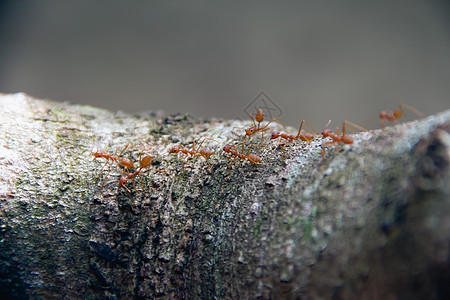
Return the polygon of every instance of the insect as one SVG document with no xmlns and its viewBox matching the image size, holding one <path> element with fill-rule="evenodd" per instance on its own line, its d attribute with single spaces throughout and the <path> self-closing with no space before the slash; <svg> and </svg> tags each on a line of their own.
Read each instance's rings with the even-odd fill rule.
<svg viewBox="0 0 450 300">
<path fill-rule="evenodd" d="M 403 116 L 404 110 L 402 109 L 405 109 L 411 112 L 420 117 L 422 117 L 423 113 L 414 107 L 411 106 L 404 103 L 400 103 L 399 107 L 396 110 L 392 111 L 391 110 L 385 111 L 381 111 L 379 114 L 379 123 L 381 128 L 384 128 L 384 124 L 387 122 L 394 122 L 396 121 Z"/>
<path fill-rule="evenodd" d="M 159 156 L 154 158 L 147 154 L 146 154 L 142 158 L 142 153 L 140 153 L 139 158 L 139 167 L 137 168 L 131 167 L 136 171 L 132 172 L 127 171 L 129 172 L 122 171 L 123 176 L 120 177 L 119 182 L 119 187 L 125 188 L 128 192 L 132 192 L 125 186 L 128 182 L 128 180 L 132 180 L 134 188 L 135 188 L 135 177 L 139 176 L 141 174 L 147 173 L 152 170 L 158 172 L 163 173 L 169 175 L 167 172 L 154 168 L 149 168 L 149 167 L 154 159 L 158 158 Z M 143 183 L 141 181 L 142 187 L 142 191 L 144 188 Z M 145 170 L 143 172 L 143 169 L 147 169 Z"/>
<path fill-rule="evenodd" d="M 237 152 L 237 147 L 236 145 L 232 145 L 226 144 L 223 149 L 224 152 L 229 153 L 233 156 L 228 156 L 227 159 L 230 159 L 230 163 L 229 170 L 231 171 L 232 162 L 238 160 L 247 160 L 252 163 L 255 164 L 261 164 L 266 165 L 263 163 L 261 163 L 262 158 L 256 154 L 250 152 L 253 146 L 265 149 L 265 148 L 255 144 L 250 145 L 250 146 L 246 154 L 240 153 Z"/>
<path fill-rule="evenodd" d="M 259 107 L 255 115 L 255 119 L 250 113 L 250 117 L 252 121 L 253 125 L 253 126 L 246 129 L 245 131 L 245 135 L 243 139 L 242 150 L 243 153 L 244 151 L 244 143 L 247 137 L 248 137 L 248 141 L 249 141 L 252 135 L 258 132 L 261 132 L 262 139 L 264 136 L 264 132 L 268 130 L 269 130 L 268 125 L 275 121 L 277 122 L 285 128 L 287 128 L 276 118 L 274 118 L 265 125 L 261 127 L 261 124 L 264 120 L 264 114 L 263 112 Z M 258 122 L 258 124 L 255 123 Z"/>
<path fill-rule="evenodd" d="M 368 130 L 356 124 L 346 120 L 343 121 L 342 130 L 342 134 L 340 135 L 338 126 L 336 129 L 336 133 L 326 127 L 331 123 L 331 119 L 325 127 L 325 128 L 322 132 L 323 139 L 329 137 L 334 141 L 330 142 L 326 142 L 325 145 L 335 144 L 338 143 L 349 144 L 353 144 L 354 140 L 350 135 L 346 134 L 346 126 L 350 125 L 351 126 L 360 130 L 366 131 Z M 349 127 L 353 132 L 355 131 Z"/>
<path fill-rule="evenodd" d="M 315 135 L 309 132 L 302 132 L 302 127 L 304 123 L 316 134 L 318 133 L 304 120 L 302 120 L 299 128 L 298 133 L 296 136 L 287 134 L 288 133 L 281 133 L 277 131 L 272 132 L 271 139 L 284 138 L 282 139 L 290 140 L 287 144 L 291 143 L 295 140 L 299 139 L 303 141 L 309 142 L 313 139 L 314 139 Z M 279 145 L 284 152 L 284 146 L 287 145 L 281 146 L 281 140 L 279 144 Z"/>
<path fill-rule="evenodd" d="M 130 145 L 128 145 L 123 148 L 118 157 L 111 155 L 107 153 L 102 150 L 98 150 L 94 152 L 90 152 L 92 153 L 90 154 L 94 156 L 93 161 L 97 159 L 98 158 L 104 158 L 107 160 L 105 164 L 101 168 L 99 173 L 101 173 L 104 167 L 109 163 L 111 163 L 118 160 L 118 159 L 128 147 Z M 117 149 L 115 153 L 114 155 L 116 155 Z"/>
<path fill-rule="evenodd" d="M 111 155 L 101 150 L 97 150 L 97 151 L 91 153 L 94 157 L 93 161 L 94 160 L 98 158 L 104 158 L 107 160 L 106 162 L 102 167 L 99 172 L 99 174 L 103 171 L 104 167 L 109 163 L 110 167 L 108 172 L 106 176 L 107 177 L 111 171 L 112 167 L 112 165 L 114 162 L 119 166 L 120 166 L 124 167 L 126 171 L 129 171 L 129 169 L 134 168 L 133 164 L 131 160 L 125 157 L 121 157 L 124 152 L 130 145 L 126 145 L 121 151 L 118 156 L 115 156 L 117 152 L 117 149 L 114 154 L 115 155 Z M 105 182 L 101 185 L 101 189 L 104 186 Z"/>
<path fill-rule="evenodd" d="M 215 152 L 207 148 L 204 148 L 200 149 L 205 141 L 206 140 L 211 140 L 217 142 L 216 140 L 209 138 L 205 138 L 200 142 L 199 147 L 195 148 L 195 141 L 193 141 L 193 145 L 191 149 L 191 150 L 186 149 L 183 145 L 175 146 L 169 150 L 169 153 L 181 153 L 185 154 L 186 158 L 186 161 L 183 160 L 182 167 L 185 168 L 185 164 L 189 160 L 195 157 L 204 157 L 206 161 L 211 169 L 211 172 L 213 172 L 213 169 L 211 164 L 208 159 L 211 155 L 215 153 Z"/>
</svg>

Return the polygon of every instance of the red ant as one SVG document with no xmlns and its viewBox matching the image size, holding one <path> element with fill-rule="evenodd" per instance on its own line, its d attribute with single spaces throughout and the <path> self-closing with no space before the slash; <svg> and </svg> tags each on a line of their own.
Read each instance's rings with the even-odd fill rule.
<svg viewBox="0 0 450 300">
<path fill-rule="evenodd" d="M 392 122 L 396 121 L 403 116 L 403 108 L 406 109 L 420 117 L 424 114 L 417 109 L 411 106 L 404 103 L 401 103 L 397 109 L 393 111 L 384 111 L 380 112 L 379 116 L 380 120 L 379 121 L 380 127 L 384 128 L 384 123 L 387 122 Z"/>
<path fill-rule="evenodd" d="M 302 133 L 302 127 L 304 122 L 316 135 L 318 133 L 304 120 L 302 120 L 299 128 L 298 133 L 296 136 L 287 134 L 288 133 L 281 133 L 277 131 L 272 132 L 271 139 L 276 139 L 280 137 L 290 141 L 287 144 L 299 139 L 306 142 L 310 142 L 313 138 L 314 139 L 315 135 L 309 132 L 306 132 Z M 283 145 L 281 150 L 285 151 Z M 281 140 L 280 142 L 279 146 L 280 144 L 281 146 Z"/>
<path fill-rule="evenodd" d="M 287 128 L 276 118 L 274 118 L 265 125 L 265 126 L 261 127 L 261 123 L 262 123 L 264 119 L 264 114 L 263 112 L 259 107 L 257 111 L 254 119 L 250 113 L 250 117 L 252 121 L 253 125 L 253 126 L 245 130 L 245 135 L 243 140 L 242 149 L 242 153 L 244 150 L 244 143 L 247 136 L 249 141 L 251 137 L 251 136 L 257 132 L 261 132 L 262 138 L 264 137 L 264 132 L 270 129 L 267 127 L 274 121 L 278 122 L 281 125 L 285 128 Z M 258 122 L 258 124 L 255 123 Z"/>
<path fill-rule="evenodd" d="M 346 135 L 345 129 L 346 131 L 346 125 L 349 125 L 359 129 L 360 130 L 366 131 L 368 130 L 356 124 L 346 120 L 343 121 L 342 130 L 342 135 L 339 134 L 339 129 L 337 126 L 336 130 L 336 134 L 331 130 L 327 128 L 330 123 L 331 123 L 331 119 L 325 127 L 325 128 L 322 132 L 323 139 L 324 138 L 329 137 L 334 141 L 325 143 L 325 145 L 340 143 L 347 144 L 353 144 L 354 141 L 352 137 L 347 134 Z M 354 130 L 350 128 L 353 132 L 354 132 Z"/>
<path fill-rule="evenodd" d="M 129 179 L 131 179 L 135 189 L 135 177 L 141 174 L 147 173 L 151 170 L 152 170 L 163 173 L 169 175 L 167 172 L 157 169 L 153 168 L 148 168 L 151 165 L 152 162 L 154 158 L 147 154 L 142 158 L 142 153 L 140 153 L 139 158 L 139 167 L 137 168 L 132 167 L 136 171 L 129 173 L 121 171 L 126 176 L 121 176 L 119 180 L 119 187 L 124 187 L 127 191 L 131 193 L 131 191 L 126 187 L 126 183 L 127 185 Z M 143 183 L 141 181 L 142 187 L 143 190 L 144 188 Z M 146 169 L 147 168 L 149 169 L 143 171 L 141 170 Z"/>
<path fill-rule="evenodd" d="M 190 151 L 182 146 L 183 145 L 178 146 L 174 146 L 169 152 L 170 153 L 178 153 L 180 152 L 186 155 L 186 162 L 194 157 L 200 157 L 200 156 L 204 157 L 211 169 L 211 172 L 213 172 L 213 169 L 211 164 L 210 163 L 208 158 L 215 152 L 207 148 L 204 148 L 200 149 L 203 144 L 205 140 L 210 140 L 218 142 L 216 140 L 209 138 L 204 138 L 201 142 L 197 148 L 195 148 L 195 141 L 193 141 L 193 145 Z M 185 163 L 183 159 L 183 165 L 182 163 L 183 170 L 185 167 Z"/>
<path fill-rule="evenodd" d="M 265 149 L 265 148 L 255 144 L 250 145 L 250 147 L 247 152 L 246 154 L 240 153 L 237 152 L 237 147 L 236 145 L 231 146 L 233 145 L 226 144 L 223 149 L 224 152 L 229 153 L 233 156 L 228 156 L 227 159 L 231 159 L 229 168 L 231 172 L 232 161 L 239 160 L 239 159 L 243 160 L 247 160 L 252 163 L 255 164 L 261 164 L 265 165 L 266 164 L 259 162 L 263 159 L 262 158 L 256 154 L 252 153 L 249 153 L 253 146 L 254 146 Z M 233 150 L 233 148 L 236 149 L 236 150 Z M 235 158 L 231 157 L 234 156 Z"/>
<path fill-rule="evenodd" d="M 119 166 L 120 166 L 124 167 L 127 171 L 132 168 L 134 169 L 133 162 L 129 159 L 121 156 L 125 150 L 130 146 L 126 145 L 119 154 L 118 156 L 113 156 L 101 150 L 98 150 L 95 152 L 90 153 L 94 156 L 94 160 L 98 158 L 104 158 L 107 160 L 100 170 L 99 173 L 100 174 L 104 168 L 109 162 L 111 166 L 106 177 L 107 177 L 111 171 L 112 163 L 114 162 Z M 114 155 L 116 154 L 117 150 L 116 150 Z M 103 183 L 101 187 L 103 187 Z"/>
<path fill-rule="evenodd" d="M 105 165 L 102 166 L 99 173 L 101 173 L 103 169 L 108 163 L 108 162 L 112 163 L 113 161 L 116 162 L 123 153 L 128 147 L 130 145 L 126 145 L 128 146 L 125 146 L 117 157 L 104 152 L 102 150 L 98 150 L 94 152 L 90 152 L 92 153 L 90 154 L 94 156 L 93 161 L 97 159 L 98 158 L 104 158 L 107 160 L 105 164 Z M 116 155 L 117 149 L 116 152 L 113 154 Z"/>
</svg>

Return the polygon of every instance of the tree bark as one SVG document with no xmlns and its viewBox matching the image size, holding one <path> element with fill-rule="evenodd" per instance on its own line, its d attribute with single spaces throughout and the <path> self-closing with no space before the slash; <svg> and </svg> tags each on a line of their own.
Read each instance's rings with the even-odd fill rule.
<svg viewBox="0 0 450 300">
<path fill-rule="evenodd" d="M 34 99 L 24 94 L 0 94 L 0 298 L 69 299 L 83 298 L 96 299 L 256 299 L 448 299 L 450 276 L 450 167 L 450 110 L 419 120 L 351 135 L 355 141 L 352 145 L 330 145 L 322 147 L 322 138 L 318 137 L 309 143 L 296 141 L 286 146 L 284 151 L 266 136 L 256 135 L 250 141 L 265 148 L 252 147 L 262 158 L 262 163 L 256 165 L 246 161 L 230 161 L 222 150 L 226 143 L 236 144 L 240 153 L 242 136 L 234 135 L 246 124 L 238 121 L 202 120 L 183 115 L 162 117 L 151 113 L 135 116 L 89 107 Z M 119 186 L 120 168 L 113 164 L 108 176 L 109 166 L 100 171 L 104 159 L 93 160 L 91 152 L 98 148 L 116 156 L 129 143 L 123 155 L 138 165 L 140 151 L 161 156 L 153 161 L 151 167 L 168 173 L 149 171 L 126 185 L 130 192 Z M 209 160 L 212 170 L 203 157 L 192 158 L 182 169 L 182 154 L 167 154 L 172 146 L 201 141 L 205 136 L 217 141 L 205 140 L 204 145 L 215 151 Z"/>
</svg>

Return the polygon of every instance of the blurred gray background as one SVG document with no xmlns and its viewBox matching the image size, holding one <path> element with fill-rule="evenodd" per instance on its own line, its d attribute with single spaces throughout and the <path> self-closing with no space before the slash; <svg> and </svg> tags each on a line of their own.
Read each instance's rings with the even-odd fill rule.
<svg viewBox="0 0 450 300">
<path fill-rule="evenodd" d="M 296 128 L 303 118 L 320 131 L 330 118 L 336 127 L 344 118 L 363 125 L 382 110 L 395 108 L 402 102 L 415 106 L 427 115 L 450 108 L 450 3 L 444 0 L 310 1 L 254 1 L 242 3 L 238 1 L 90 1 L 12 0 L 0 2 L 0 92 L 25 92 L 37 97 L 97 106 L 134 113 L 150 110 L 163 110 L 167 113 L 186 112 L 198 117 L 247 118 L 246 113 L 255 113 L 255 106 L 263 107 L 267 114 Z M 370 127 L 379 127 L 375 118 Z M 416 118 L 413 114 L 407 113 L 408 119 Z"/>
</svg>

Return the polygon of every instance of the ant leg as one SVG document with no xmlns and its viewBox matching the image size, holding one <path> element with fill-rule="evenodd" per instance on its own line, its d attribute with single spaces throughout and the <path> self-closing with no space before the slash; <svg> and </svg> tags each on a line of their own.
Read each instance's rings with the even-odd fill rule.
<svg viewBox="0 0 450 300">
<path fill-rule="evenodd" d="M 423 117 L 424 115 L 421 111 L 414 107 L 410 105 L 404 103 L 400 103 L 399 107 L 402 109 L 404 108 L 408 110 L 419 117 Z"/>
<path fill-rule="evenodd" d="M 269 125 L 270 124 L 275 121 L 282 126 L 285 130 L 286 132 L 287 130 L 287 129 L 285 125 L 280 121 L 276 118 L 273 118 L 272 120 L 268 122 L 265 126 L 261 127 L 262 136 L 263 139 L 263 131 L 262 129 L 264 129 L 268 127 Z"/>
<path fill-rule="evenodd" d="M 204 157 L 206 161 L 210 167 L 211 171 L 211 173 L 213 176 L 214 177 L 215 177 L 213 173 L 214 172 L 211 164 L 209 161 L 210 160 L 206 157 Z"/>
<path fill-rule="evenodd" d="M 100 187 L 101 190 L 107 183 L 107 180 L 110 173 L 111 173 L 113 164 L 113 160 L 112 160 L 109 162 L 108 160 L 102 168 L 103 171 L 103 169 L 108 163 L 110 164 L 108 172 L 105 177 L 105 179 L 101 186 Z"/>
<path fill-rule="evenodd" d="M 232 145 L 231 148 L 231 149 L 235 149 L 233 150 L 237 152 L 237 146 L 236 145 Z"/>
<path fill-rule="evenodd" d="M 129 178 L 133 183 L 133 187 L 136 192 L 135 177 L 139 175 L 140 169 L 139 169 L 132 173 L 126 173 L 126 172 L 122 170 L 122 174 L 126 176 L 122 176 L 119 181 L 119 185 L 123 186 L 125 188 L 131 193 L 131 191 L 124 185 L 128 182 Z"/>
<path fill-rule="evenodd" d="M 240 160 L 237 158 L 235 158 L 231 156 L 229 156 L 226 158 L 230 160 L 229 168 L 228 169 L 228 173 L 227 177 L 230 176 L 232 167 L 233 160 L 234 161 Z"/>
<path fill-rule="evenodd" d="M 158 172 L 163 173 L 167 175 L 171 175 L 170 174 L 162 170 L 160 170 L 155 168 L 151 168 L 148 170 L 152 170 Z"/>
<path fill-rule="evenodd" d="M 100 174 L 103 170 L 105 166 L 109 163 L 110 163 L 109 171 L 105 177 L 105 181 L 106 181 L 106 179 L 109 175 L 112 169 L 112 164 L 116 157 L 115 156 L 117 152 L 117 148 L 115 152 L 114 151 L 114 156 L 111 157 L 111 156 L 108 157 L 106 162 L 102 167 L 99 172 L 99 177 L 100 175 Z M 101 188 L 103 187 L 105 183 L 106 182 L 104 182 L 101 187 Z M 100 150 L 100 151 L 104 152 L 101 150 Z M 95 156 L 94 159 L 95 161 Z"/>
<path fill-rule="evenodd" d="M 121 158 L 121 157 L 124 152 L 130 145 L 128 143 L 122 150 L 117 157 L 114 158 L 115 163 L 116 161 L 117 166 L 122 167 L 123 167 L 128 173 L 130 168 L 136 169 L 135 168 L 131 160 L 127 158 Z"/>
<path fill-rule="evenodd" d="M 336 145 L 336 142 L 332 141 L 328 141 L 323 143 L 322 142 L 322 147 L 325 146 Z"/>
<path fill-rule="evenodd" d="M 372 115 L 367 121 L 365 124 L 366 129 L 368 126 L 369 128 L 369 126 L 371 122 L 376 116 L 377 115 Z"/>
<path fill-rule="evenodd" d="M 250 147 L 245 155 L 245 156 L 249 156 L 247 155 L 251 152 L 249 151 L 254 147 L 252 146 L 258 147 L 262 149 L 268 150 L 270 150 L 262 146 L 260 146 L 256 144 L 251 144 Z"/>
<path fill-rule="evenodd" d="M 206 137 L 202 139 L 201 142 L 197 148 L 198 149 L 191 149 L 195 152 L 198 153 L 201 148 L 201 147 L 205 141 L 205 140 L 209 140 L 214 141 L 218 143 L 220 143 L 216 140 L 211 138 Z"/>
<path fill-rule="evenodd" d="M 282 143 L 280 139 L 279 147 L 283 150 L 283 156 L 285 156 L 286 152 L 285 147 L 294 142 L 294 140 L 292 139 L 286 142 L 287 143 Z"/>
<path fill-rule="evenodd" d="M 264 128 L 260 130 L 262 134 L 262 139 L 264 136 L 263 135 L 265 131 L 271 130 L 270 129 L 270 128 L 266 126 L 265 128 L 264 126 Z"/>
<path fill-rule="evenodd" d="M 283 159 L 285 159 L 286 155 L 285 145 L 281 142 L 281 138 L 280 141 L 278 145 L 276 146 L 279 147 L 283 152 Z"/>
<path fill-rule="evenodd" d="M 213 169 L 211 163 L 209 161 L 208 157 L 199 152 L 197 153 L 195 153 L 193 157 L 204 157 L 209 166 L 210 167 L 212 176 L 215 177 L 213 173 Z"/>
<path fill-rule="evenodd" d="M 121 187 L 125 188 L 130 194 L 131 192 L 131 190 L 127 187 L 125 185 L 121 185 Z"/>
<path fill-rule="evenodd" d="M 324 128 L 324 130 L 328 128 L 328 127 L 331 123 L 331 120 L 329 120 L 326 124 Z"/>
<path fill-rule="evenodd" d="M 134 190 L 136 191 L 135 178 L 134 176 L 132 179 L 132 181 Z M 137 176 L 137 175 L 136 174 L 136 176 Z"/>
<path fill-rule="evenodd" d="M 109 161 L 109 158 L 104 165 L 102 167 L 98 173 L 99 178 L 100 176 L 100 175 L 102 172 L 105 166 L 109 163 L 113 164 L 112 163 L 112 162 Z"/>
<path fill-rule="evenodd" d="M 336 142 L 332 141 L 326 141 L 328 142 L 323 142 L 321 146 L 322 148 L 321 153 L 322 159 L 324 158 L 326 153 L 326 149 L 324 147 L 330 146 L 332 145 L 336 145 Z"/>
<path fill-rule="evenodd" d="M 322 131 L 322 139 L 324 139 L 328 137 L 330 137 L 331 131 L 328 127 L 331 123 L 331 120 L 329 120 L 326 124 L 323 130 Z"/>
<path fill-rule="evenodd" d="M 100 189 L 102 189 L 105 184 L 108 177 L 112 170 L 112 166 L 114 161 L 116 161 L 117 157 L 115 156 L 117 152 L 117 148 L 114 153 L 114 156 L 111 157 L 111 156 L 108 157 L 106 162 L 102 167 L 99 172 L 99 177 L 100 175 L 100 174 L 103 170 L 105 166 L 109 163 L 110 164 L 109 169 L 105 177 L 105 180 L 101 186 Z"/>
<path fill-rule="evenodd" d="M 130 145 L 128 143 L 122 150 L 119 154 L 118 157 L 120 157 L 123 153 Z"/>
<path fill-rule="evenodd" d="M 148 172 L 150 170 L 142 171 L 141 172 L 142 168 L 141 168 L 136 172 L 139 172 L 135 175 L 140 177 L 141 185 L 142 192 L 144 192 L 144 181 L 140 174 L 143 174 Z M 133 184 L 136 191 L 135 182 L 134 177 L 133 179 Z"/>
<path fill-rule="evenodd" d="M 130 194 L 131 192 L 125 184 L 127 183 L 127 178 L 122 176 L 119 180 L 119 187 L 122 187 L 126 189 Z"/>
<path fill-rule="evenodd" d="M 140 180 L 141 182 L 141 187 L 143 193 L 144 191 L 144 181 L 142 177 Z"/>
<path fill-rule="evenodd" d="M 195 152 L 195 140 L 193 140 L 191 151 L 194 152 Z"/>
<path fill-rule="evenodd" d="M 268 126 L 268 125 L 275 121 L 276 122 L 280 125 L 287 131 L 287 129 L 285 125 L 279 120 L 277 118 L 273 118 L 272 120 L 267 123 L 264 127 L 261 128 L 264 128 Z"/>
<path fill-rule="evenodd" d="M 208 140 L 213 141 L 217 143 L 218 143 L 220 142 L 216 140 L 208 137 L 204 138 L 204 140 Z"/>
<path fill-rule="evenodd" d="M 367 131 L 369 130 L 365 128 L 354 123 L 344 119 L 342 127 L 343 135 L 345 135 L 345 130 L 348 125 L 349 125 L 359 130 L 363 131 Z M 351 127 L 348 127 L 354 134 L 355 132 Z"/>
<path fill-rule="evenodd" d="M 107 182 L 107 179 L 109 178 L 106 177 L 102 184 L 99 188 L 100 189 L 102 189 L 108 182 L 112 182 L 110 181 Z"/>
<path fill-rule="evenodd" d="M 107 182 L 106 178 L 104 182 L 101 186 L 100 189 L 101 189 L 107 184 L 117 181 L 118 180 L 112 179 L 113 180 L 108 180 Z"/>
<path fill-rule="evenodd" d="M 190 155 L 189 157 L 187 153 L 186 156 L 186 157 L 187 158 L 183 159 L 182 164 L 182 168 L 185 169 L 186 167 L 186 165 L 191 158 L 192 160 L 192 158 Z"/>
<path fill-rule="evenodd" d="M 301 122 L 297 136 L 297 138 L 300 136 L 303 124 L 305 123 L 312 131 L 312 133 L 313 131 L 316 136 L 317 134 L 317 132 L 311 127 L 307 121 L 303 120 Z"/>
<path fill-rule="evenodd" d="M 244 137 L 241 143 L 242 147 L 241 153 L 245 152 L 244 151 L 245 137 L 246 139 L 247 135 L 245 136 Z M 250 140 L 250 135 L 248 138 L 248 143 Z M 234 151 L 237 151 L 237 147 L 236 150 Z"/>
<path fill-rule="evenodd" d="M 249 114 L 250 117 L 252 121 L 254 127 L 257 127 L 256 121 L 255 120 L 251 114 Z"/>
<path fill-rule="evenodd" d="M 185 154 L 185 156 L 189 155 L 181 151 L 177 151 L 178 152 L 175 152 L 177 156 L 178 159 L 179 157 L 180 152 L 183 154 Z M 182 150 L 187 149 L 182 145 L 180 145 L 178 146 L 179 150 Z M 184 159 L 186 158 L 183 158 L 182 161 L 182 169 L 184 169 Z"/>
<path fill-rule="evenodd" d="M 237 133 L 233 130 L 236 128 L 238 128 L 240 131 L 245 129 L 243 128 L 245 127 L 240 127 L 235 126 L 233 127 L 232 128 L 232 129 L 231 133 L 236 136 L 239 137 L 241 137 L 241 134 L 239 133 Z"/>
<path fill-rule="evenodd" d="M 252 121 L 252 127 L 251 125 L 249 129 L 253 128 L 253 129 L 258 130 L 259 130 L 260 126 L 259 128 L 260 122 L 257 124 L 259 125 L 257 125 L 255 120 L 251 114 L 249 114 L 250 117 Z M 244 143 L 245 141 L 246 136 L 247 138 L 247 131 L 248 129 L 246 129 L 246 133 L 243 138 L 243 141 L 241 142 Z M 251 136 L 253 133 L 248 136 L 248 141 L 250 141 Z M 242 143 L 242 145 L 242 152 L 244 148 L 244 147 Z"/>
<path fill-rule="evenodd" d="M 199 152 L 197 153 L 195 153 L 193 157 L 204 157 L 209 166 L 211 170 L 211 174 L 212 173 L 213 173 L 213 169 L 211 163 L 209 161 L 208 157 Z M 211 175 L 213 175 L 213 177 L 215 177 L 214 174 Z M 212 155 L 214 153 L 213 151 Z"/>
</svg>

